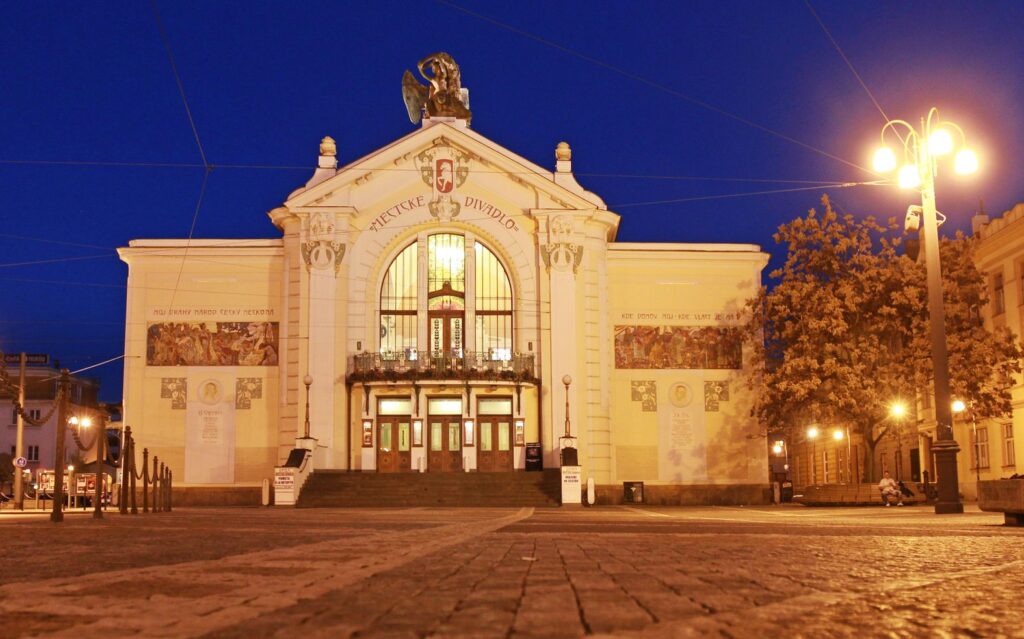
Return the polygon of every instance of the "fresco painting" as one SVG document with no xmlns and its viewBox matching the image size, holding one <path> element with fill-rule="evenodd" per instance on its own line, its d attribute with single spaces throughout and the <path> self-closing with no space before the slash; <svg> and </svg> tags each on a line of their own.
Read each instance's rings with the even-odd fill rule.
<svg viewBox="0 0 1024 639">
<path fill-rule="evenodd" d="M 159 322 L 149 324 L 147 334 L 147 365 L 154 366 L 276 366 L 278 362 L 278 322 Z"/>
<path fill-rule="evenodd" d="M 739 328 L 670 326 L 630 326 L 616 325 L 615 330 L 615 367 L 619 369 L 740 369 L 742 362 L 742 334 Z"/>
</svg>

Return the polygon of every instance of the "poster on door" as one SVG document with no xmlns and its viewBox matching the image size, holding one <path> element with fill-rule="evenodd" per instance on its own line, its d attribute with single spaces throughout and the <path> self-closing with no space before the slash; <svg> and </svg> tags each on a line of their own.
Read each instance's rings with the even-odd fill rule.
<svg viewBox="0 0 1024 639">
<path fill-rule="evenodd" d="M 188 484 L 234 483 L 235 416 L 234 395 L 234 378 L 199 370 L 189 376 L 187 388 L 189 392 L 186 414 L 186 431 L 184 480 Z"/>
<path fill-rule="evenodd" d="M 703 392 L 702 379 L 695 377 L 684 377 L 680 376 L 659 385 L 659 456 L 658 475 L 660 480 L 675 482 L 707 481 L 706 438 L 704 419 Z M 694 392 L 698 387 L 702 390 L 700 396 Z"/>
</svg>

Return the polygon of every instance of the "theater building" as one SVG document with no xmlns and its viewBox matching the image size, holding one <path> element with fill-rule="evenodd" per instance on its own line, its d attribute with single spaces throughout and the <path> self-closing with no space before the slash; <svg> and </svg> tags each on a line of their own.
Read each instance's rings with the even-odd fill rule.
<svg viewBox="0 0 1024 639">
<path fill-rule="evenodd" d="M 767 257 L 757 246 L 741 244 L 624 243 L 615 241 L 623 218 L 575 180 L 569 144 L 552 144 L 554 171 L 521 157 L 471 129 L 468 99 L 449 57 L 425 60 L 428 88 L 406 77 L 406 99 L 415 129 L 386 146 L 338 164 L 335 140 L 324 138 L 312 177 L 268 214 L 281 238 L 250 240 L 134 240 L 119 253 L 128 266 L 124 415 L 141 445 L 160 450 L 184 486 L 255 486 L 272 474 L 307 428 L 316 441 L 315 468 L 370 473 L 525 472 L 527 450 L 540 446 L 544 468 L 558 467 L 560 439 L 568 428 L 578 439 L 583 477 L 594 479 L 601 502 L 621 500 L 623 481 L 645 481 L 649 497 L 676 503 L 763 501 L 768 487 L 766 444 L 751 416 L 741 333 L 744 301 L 757 292 Z"/>
</svg>

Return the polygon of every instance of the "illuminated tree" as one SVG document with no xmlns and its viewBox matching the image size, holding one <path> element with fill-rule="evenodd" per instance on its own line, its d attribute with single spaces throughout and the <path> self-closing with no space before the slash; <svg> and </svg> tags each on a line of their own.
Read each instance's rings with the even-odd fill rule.
<svg viewBox="0 0 1024 639">
<path fill-rule="evenodd" d="M 882 225 L 873 218 L 836 214 L 826 196 L 823 214 L 813 211 L 780 227 L 773 239 L 788 248 L 785 265 L 769 274 L 778 283 L 770 292 L 766 287 L 752 303 L 753 318 L 750 327 L 755 362 L 762 372 L 750 382 L 758 392 L 754 411 L 770 431 L 796 432 L 815 422 L 848 426 L 866 442 L 863 477 L 874 479 L 874 449 L 892 426 L 888 408 L 900 397 L 912 401 L 920 394 L 931 393 L 931 368 L 924 268 L 896 251 L 901 243 L 894 220 Z M 987 331 L 978 311 L 987 301 L 984 280 L 971 261 L 972 240 L 961 236 L 941 243 L 952 389 L 955 395 L 973 403 L 979 418 L 1009 414 L 1011 375 L 1019 371 L 1020 348 L 1008 330 Z"/>
</svg>

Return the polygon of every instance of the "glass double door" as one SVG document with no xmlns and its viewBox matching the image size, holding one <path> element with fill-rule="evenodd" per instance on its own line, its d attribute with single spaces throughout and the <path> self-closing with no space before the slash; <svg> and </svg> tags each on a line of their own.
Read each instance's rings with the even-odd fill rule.
<svg viewBox="0 0 1024 639">
<path fill-rule="evenodd" d="M 427 468 L 428 472 L 450 472 L 459 471 L 463 469 L 462 459 L 461 416 L 429 416 L 428 421 L 428 461 Z"/>
<path fill-rule="evenodd" d="M 464 313 L 460 311 L 456 312 L 433 311 L 429 312 L 430 332 L 431 358 L 446 357 L 460 358 L 463 356 L 464 332 Z"/>
<path fill-rule="evenodd" d="M 383 416 L 378 419 L 377 448 L 377 472 L 404 472 L 411 471 L 411 419 L 407 416 Z"/>
<path fill-rule="evenodd" d="M 480 416 L 478 419 L 479 429 L 477 459 L 477 464 L 479 472 L 505 472 L 513 470 L 513 456 L 511 418 L 507 416 Z"/>
</svg>

